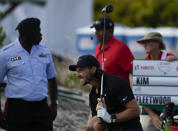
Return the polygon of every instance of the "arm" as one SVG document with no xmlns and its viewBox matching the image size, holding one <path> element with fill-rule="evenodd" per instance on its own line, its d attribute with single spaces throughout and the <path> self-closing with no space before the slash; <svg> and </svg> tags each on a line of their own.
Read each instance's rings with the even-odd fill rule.
<svg viewBox="0 0 178 131">
<path fill-rule="evenodd" d="M 100 108 L 97 106 L 103 105 L 99 97 L 98 99 L 98 103 L 96 107 L 95 106 L 91 106 L 91 102 L 90 105 L 90 107 L 94 107 L 92 108 L 91 109 L 90 115 L 93 126 L 93 130 L 90 131 L 104 131 L 106 127 L 106 123 L 105 122 L 101 123 L 99 123 L 99 118 L 97 116 L 97 111 L 96 113 L 97 109 L 98 108 Z"/>
<path fill-rule="evenodd" d="M 104 131 L 106 128 L 106 124 L 105 123 L 101 124 L 98 123 L 99 119 L 97 116 L 95 116 L 92 118 L 95 131 Z"/>
<path fill-rule="evenodd" d="M 50 106 L 54 114 L 54 120 L 57 115 L 57 102 L 56 104 L 57 100 L 57 85 L 56 78 L 51 78 L 53 79 L 48 79 L 48 83 L 49 95 L 51 103 L 51 105 Z"/>
<path fill-rule="evenodd" d="M 1 85 L 0 86 L 4 86 L 4 84 L 3 84 L 4 82 L 4 78 L 7 74 L 7 68 L 6 63 L 7 61 L 1 53 L 0 54 L 0 65 L 1 63 L 0 70 L 0 81 Z"/>
<path fill-rule="evenodd" d="M 7 83 L 0 83 L 0 126 L 2 129 L 6 129 L 7 131 L 8 127 L 7 122 L 5 117 L 1 109 L 1 94 L 2 88 L 5 88 L 6 84 Z"/>
<path fill-rule="evenodd" d="M 126 109 L 123 111 L 119 113 L 116 113 L 116 121 L 119 122 L 123 122 L 131 119 L 137 117 L 139 117 L 140 113 L 140 109 L 135 99 L 132 100 L 125 105 Z"/>
<path fill-rule="evenodd" d="M 166 61 L 170 61 L 169 62 L 173 61 L 178 60 L 178 57 L 174 56 L 175 55 L 171 55 L 166 57 Z"/>
<path fill-rule="evenodd" d="M 4 89 L 6 85 L 7 84 L 3 82 L 4 80 L 4 78 L 7 72 L 5 71 L 7 71 L 6 62 L 4 59 L 3 55 L 1 53 L 0 55 L 0 61 L 1 65 L 0 70 L 0 127 L 3 129 L 8 129 L 7 123 L 3 113 L 2 114 L 1 105 L 1 91 L 3 87 Z"/>
<path fill-rule="evenodd" d="M 93 123 L 92 119 L 91 110 L 89 116 L 88 120 L 85 131 L 94 131 Z"/>
<path fill-rule="evenodd" d="M 175 55 L 171 53 L 167 53 L 166 59 L 165 60 L 170 62 L 173 61 L 178 60 L 178 57 Z"/>
<path fill-rule="evenodd" d="M 56 78 L 51 78 L 53 79 L 48 79 L 48 84 L 49 94 L 51 102 L 52 103 L 56 101 L 57 99 L 57 85 Z"/>
<path fill-rule="evenodd" d="M 160 128 L 161 130 L 161 124 L 162 124 L 159 116 L 153 112 L 150 108 L 146 107 L 143 107 L 146 112 L 147 112 L 151 119 L 153 124 L 155 127 L 155 128 L 159 130 Z"/>
<path fill-rule="evenodd" d="M 140 109 L 135 99 L 133 99 L 130 101 L 126 104 L 125 103 L 125 108 L 127 108 L 123 111 L 118 113 L 115 113 L 116 117 L 116 122 L 123 122 L 131 119 L 137 117 L 139 117 L 140 113 Z M 101 100 L 99 99 L 98 98 L 98 103 L 96 108 L 97 112 L 97 116 L 102 118 L 105 122 L 110 123 L 111 123 L 111 114 L 108 113 L 103 105 L 105 105 L 104 104 L 104 103 L 102 104 Z"/>
</svg>

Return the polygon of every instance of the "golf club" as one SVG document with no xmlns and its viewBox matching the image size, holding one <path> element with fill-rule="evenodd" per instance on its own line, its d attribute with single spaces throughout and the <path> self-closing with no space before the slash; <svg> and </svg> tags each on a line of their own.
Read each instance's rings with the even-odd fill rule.
<svg viewBox="0 0 178 131">
<path fill-rule="evenodd" d="M 103 41 L 102 45 L 103 49 L 102 62 L 102 69 L 104 72 L 104 53 L 105 39 L 106 27 L 105 22 L 106 24 L 105 20 L 106 16 L 107 13 L 111 13 L 114 9 L 114 7 L 112 5 L 108 5 L 106 6 L 102 9 L 102 13 L 104 13 L 104 26 Z M 103 83 L 104 73 L 103 71 L 101 78 L 101 84 L 100 97 L 102 101 L 103 95 Z M 101 124 L 103 124 L 105 122 L 100 118 L 98 123 Z"/>
<path fill-rule="evenodd" d="M 115 8 L 111 5 L 109 5 L 105 6 L 102 10 L 102 13 L 111 13 L 114 9 Z"/>
<path fill-rule="evenodd" d="M 105 24 L 106 22 L 105 23 L 106 13 L 111 13 L 114 9 L 115 8 L 111 5 L 109 5 L 105 6 L 102 10 L 102 13 L 104 13 L 104 27 L 103 40 L 102 46 L 103 48 L 102 62 L 102 70 L 104 71 L 104 50 L 105 40 L 106 26 Z M 102 100 L 103 94 L 103 80 L 104 72 L 102 73 L 101 84 L 101 88 L 100 97 Z"/>
</svg>

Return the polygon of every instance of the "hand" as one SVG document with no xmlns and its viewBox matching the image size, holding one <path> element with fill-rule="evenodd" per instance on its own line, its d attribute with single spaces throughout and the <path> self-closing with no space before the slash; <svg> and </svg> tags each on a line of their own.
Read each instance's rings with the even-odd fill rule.
<svg viewBox="0 0 178 131">
<path fill-rule="evenodd" d="M 110 120 L 111 116 L 106 110 L 104 107 L 101 107 L 97 112 L 97 117 L 101 118 L 107 123 L 111 123 L 111 118 Z"/>
<path fill-rule="evenodd" d="M 94 124 L 93 126 L 94 122 L 92 121 L 92 117 L 91 110 L 88 118 L 88 121 L 86 126 L 85 131 L 94 131 Z"/>
<path fill-rule="evenodd" d="M 104 98 L 101 100 L 101 98 L 99 98 L 97 99 L 98 103 L 96 107 L 96 111 L 97 111 L 101 108 L 103 107 L 106 108 L 106 106 Z"/>
<path fill-rule="evenodd" d="M 159 116 L 155 114 L 155 116 L 154 114 L 151 118 L 153 124 L 157 130 L 160 130 L 161 128 L 161 124 L 162 124 Z"/>
<path fill-rule="evenodd" d="M 166 61 L 170 61 L 169 62 L 177 60 L 178 59 L 174 56 L 167 56 L 166 59 Z"/>
<path fill-rule="evenodd" d="M 54 121 L 57 115 L 57 104 L 51 104 L 49 107 L 50 110 L 52 114 L 52 120 Z"/>
<path fill-rule="evenodd" d="M 2 112 L 0 110 L 0 126 L 2 129 L 6 129 L 7 131 L 8 127 L 7 122 Z"/>
</svg>

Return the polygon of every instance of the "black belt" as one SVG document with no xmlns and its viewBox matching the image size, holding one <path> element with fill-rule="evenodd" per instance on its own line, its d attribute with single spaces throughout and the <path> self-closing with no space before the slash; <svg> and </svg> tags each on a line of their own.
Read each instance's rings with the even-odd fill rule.
<svg viewBox="0 0 178 131">
<path fill-rule="evenodd" d="M 17 98 L 8 98 L 8 103 L 24 103 L 35 104 L 46 103 L 47 102 L 47 98 L 45 98 L 39 101 L 27 101 L 23 99 Z"/>
</svg>

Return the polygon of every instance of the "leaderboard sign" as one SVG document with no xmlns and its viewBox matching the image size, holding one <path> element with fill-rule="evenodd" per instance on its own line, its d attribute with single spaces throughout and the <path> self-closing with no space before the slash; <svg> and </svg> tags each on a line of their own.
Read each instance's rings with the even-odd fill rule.
<svg viewBox="0 0 178 131">
<path fill-rule="evenodd" d="M 137 101 L 140 105 L 149 105 L 153 106 L 158 105 L 164 105 L 169 102 L 174 102 L 177 106 L 178 104 L 178 61 L 168 62 L 169 61 L 153 60 L 134 60 L 133 63 L 133 92 Z"/>
</svg>

